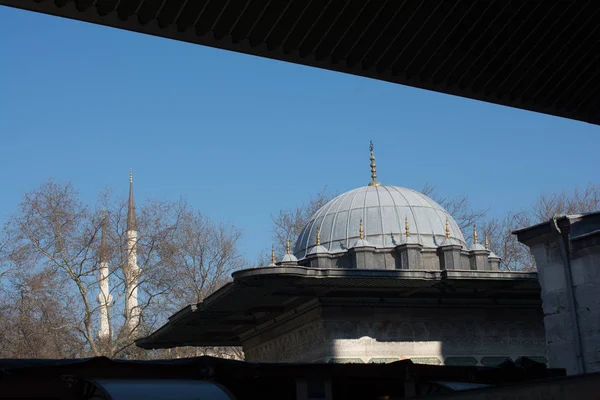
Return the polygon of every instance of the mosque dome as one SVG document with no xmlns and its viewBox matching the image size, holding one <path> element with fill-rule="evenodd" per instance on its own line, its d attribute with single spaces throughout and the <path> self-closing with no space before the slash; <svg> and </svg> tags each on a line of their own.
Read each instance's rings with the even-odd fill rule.
<svg viewBox="0 0 600 400">
<path fill-rule="evenodd" d="M 295 245 L 294 254 L 298 259 L 306 257 L 317 244 L 317 227 L 320 232 L 320 245 L 330 253 L 342 252 L 354 246 L 360 238 L 360 221 L 363 220 L 364 238 L 371 246 L 378 248 L 391 248 L 406 241 L 405 224 L 409 226 L 410 242 L 418 243 L 425 247 L 438 247 L 444 242 L 459 245 L 466 249 L 466 244 L 460 228 L 450 214 L 436 202 L 423 194 L 404 187 L 379 185 L 374 176 L 372 184 L 349 191 L 332 199 L 315 213 L 300 234 Z M 446 237 L 446 221 L 448 224 L 449 238 Z"/>
</svg>

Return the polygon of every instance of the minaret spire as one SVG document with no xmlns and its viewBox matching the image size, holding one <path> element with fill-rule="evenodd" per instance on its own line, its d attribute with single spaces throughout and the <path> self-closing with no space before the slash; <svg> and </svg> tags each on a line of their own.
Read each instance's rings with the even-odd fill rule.
<svg viewBox="0 0 600 400">
<path fill-rule="evenodd" d="M 132 171 L 130 168 L 129 183 L 130 181 L 129 194 L 128 206 L 127 225 L 127 231 L 137 231 L 137 224 L 135 212 L 135 205 L 133 187 L 133 178 Z"/>
<path fill-rule="evenodd" d="M 370 153 L 370 158 L 371 164 L 370 162 L 371 172 L 371 178 L 372 178 L 371 182 L 369 182 L 368 186 L 380 186 L 380 184 L 377 180 L 376 166 L 375 162 L 375 158 L 373 149 L 374 149 L 373 143 L 374 142 L 370 141 L 370 147 L 369 145 Z"/>
<path fill-rule="evenodd" d="M 139 325 L 140 319 L 140 310 L 138 304 L 138 285 L 140 272 L 140 268 L 137 264 L 137 243 L 138 237 L 133 188 L 133 181 L 132 170 L 130 169 L 129 181 L 130 185 L 129 192 L 127 221 L 126 242 L 127 257 L 124 272 L 126 279 L 126 294 L 125 305 L 126 325 L 130 334 L 134 332 Z"/>
</svg>

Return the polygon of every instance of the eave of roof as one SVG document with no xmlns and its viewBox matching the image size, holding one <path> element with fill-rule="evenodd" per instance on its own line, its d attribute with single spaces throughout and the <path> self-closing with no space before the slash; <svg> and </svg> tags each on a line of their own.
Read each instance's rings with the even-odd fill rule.
<svg viewBox="0 0 600 400">
<path fill-rule="evenodd" d="M 150 349 L 183 346 L 236 346 L 241 344 L 239 334 L 281 316 L 288 312 L 295 311 L 318 299 L 331 298 L 348 302 L 367 302 L 371 300 L 379 302 L 384 299 L 391 304 L 400 303 L 407 305 L 434 303 L 438 306 L 451 306 L 465 303 L 466 298 L 475 305 L 493 306 L 499 304 L 539 306 L 539 286 L 536 273 L 477 271 L 368 270 L 360 269 L 318 269 L 295 266 L 251 268 L 233 273 L 233 281 L 195 306 L 189 306 L 177 313 L 163 326 L 149 336 L 136 342 L 139 347 Z"/>
<path fill-rule="evenodd" d="M 0 4 L 228 50 L 356 75 L 593 123 L 600 124 L 600 59 L 598 55 L 600 36 L 596 23 L 600 2 L 517 2 L 513 1 L 451 2 L 440 0 L 408 2 L 392 1 L 385 2 L 365 0 L 296 2 L 290 0 L 274 1 L 242 1 L 228 2 L 201 0 L 195 1 L 169 0 L 159 1 L 127 0 L 94 2 L 86 0 L 0 0 Z"/>
</svg>

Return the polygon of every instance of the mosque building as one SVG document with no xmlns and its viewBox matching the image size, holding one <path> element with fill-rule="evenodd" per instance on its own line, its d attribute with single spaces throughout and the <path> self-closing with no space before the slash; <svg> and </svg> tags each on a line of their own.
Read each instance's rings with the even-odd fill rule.
<svg viewBox="0 0 600 400">
<path fill-rule="evenodd" d="M 375 160 L 371 144 L 371 181 L 365 186 L 354 189 L 335 197 L 314 214 L 293 245 L 288 241 L 286 254 L 268 266 L 237 271 L 232 274 L 233 280 L 198 304 L 188 306 L 170 317 L 167 323 L 149 336 L 138 341 L 137 345 L 145 349 L 168 348 L 182 346 L 242 346 L 247 362 L 378 363 L 410 358 L 415 363 L 446 365 L 497 365 L 506 360 L 524 356 L 546 363 L 546 347 L 539 285 L 536 273 L 500 271 L 500 258 L 489 249 L 487 238 L 481 244 L 474 226 L 472 245 L 468 246 L 459 226 L 448 212 L 432 199 L 412 189 L 380 184 L 377 179 Z"/>
</svg>

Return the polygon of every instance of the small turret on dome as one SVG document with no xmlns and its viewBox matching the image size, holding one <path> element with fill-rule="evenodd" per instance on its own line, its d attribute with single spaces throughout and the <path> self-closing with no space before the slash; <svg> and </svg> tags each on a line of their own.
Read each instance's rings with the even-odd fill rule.
<svg viewBox="0 0 600 400">
<path fill-rule="evenodd" d="M 356 242 L 352 247 L 353 248 L 366 247 L 375 247 L 366 240 L 364 234 L 363 220 L 361 218 L 359 226 L 359 238 Z"/>
<path fill-rule="evenodd" d="M 492 251 L 490 250 L 489 245 L 489 239 L 487 234 L 486 232 L 485 239 L 485 249 L 489 252 L 488 257 L 489 269 L 493 271 L 499 271 L 500 269 L 501 258 Z"/>
<path fill-rule="evenodd" d="M 483 245 L 479 243 L 478 238 L 477 230 L 475 224 L 473 227 L 473 244 L 470 249 L 471 250 L 488 250 Z"/>
<path fill-rule="evenodd" d="M 291 263 L 296 264 L 298 260 L 297 259 L 294 254 L 291 253 L 290 245 L 290 241 L 289 238 L 286 242 L 286 253 L 282 258 L 280 262 L 283 263 Z"/>
<path fill-rule="evenodd" d="M 409 227 L 408 217 L 405 217 L 405 227 L 404 238 L 403 243 L 408 244 L 417 244 L 417 243 L 411 235 Z"/>
<path fill-rule="evenodd" d="M 464 243 L 465 242 L 461 243 L 455 240 L 451 235 L 450 227 L 448 218 L 446 218 L 445 227 L 445 237 L 440 246 L 441 247 L 454 245 L 458 245 L 462 247 L 463 247 Z"/>
<path fill-rule="evenodd" d="M 321 228 L 317 227 L 316 232 L 316 245 L 306 254 L 308 255 L 321 254 L 328 253 L 327 249 L 321 245 L 321 240 L 320 229 Z"/>
<path fill-rule="evenodd" d="M 270 262 L 269 266 L 276 266 L 277 261 L 276 260 L 275 252 L 274 247 L 272 247 L 271 254 L 271 264 Z"/>
</svg>

